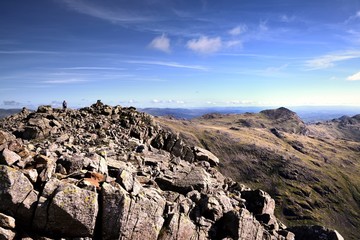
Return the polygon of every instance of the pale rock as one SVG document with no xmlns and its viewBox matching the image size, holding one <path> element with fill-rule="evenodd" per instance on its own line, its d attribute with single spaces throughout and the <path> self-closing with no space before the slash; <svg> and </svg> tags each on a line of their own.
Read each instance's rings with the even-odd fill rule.
<svg viewBox="0 0 360 240">
<path fill-rule="evenodd" d="M 0 155 L 0 164 L 5 164 L 9 166 L 11 166 L 16 162 L 22 159 L 21 158 L 18 154 L 17 154 L 14 152 L 6 148 L 5 148 Z"/>
<path fill-rule="evenodd" d="M 97 193 L 79 188 L 73 185 L 67 184 L 58 188 L 49 206 L 48 213 L 48 221 L 46 226 L 46 230 L 63 236 L 74 237 L 91 237 L 94 233 L 96 217 L 98 212 L 98 206 Z"/>
<path fill-rule="evenodd" d="M 212 167 L 213 166 L 217 166 L 219 164 L 219 160 L 214 154 L 207 150 L 199 147 L 194 147 L 195 156 L 196 160 L 201 161 L 206 161 L 210 163 Z"/>
<path fill-rule="evenodd" d="M 9 229 L 14 229 L 15 227 L 15 219 L 13 217 L 6 215 L 2 213 L 0 213 L 0 227 L 6 228 Z"/>
<path fill-rule="evenodd" d="M 9 229 L 5 229 L 1 227 L 0 228 L 0 240 L 11 240 L 15 239 L 15 234 L 16 236 L 15 232 Z"/>
<path fill-rule="evenodd" d="M 0 211 L 5 212 L 3 213 L 8 213 L 13 216 L 16 216 L 18 208 L 23 207 L 26 209 L 29 204 L 32 205 L 32 203 L 27 202 L 25 203 L 27 206 L 23 206 L 23 202 L 27 199 L 28 195 L 33 192 L 33 187 L 30 181 L 24 174 L 17 170 L 8 166 L 0 165 Z M 33 209 L 29 209 L 28 213 L 23 211 L 22 216 L 29 218 L 32 214 Z"/>
</svg>

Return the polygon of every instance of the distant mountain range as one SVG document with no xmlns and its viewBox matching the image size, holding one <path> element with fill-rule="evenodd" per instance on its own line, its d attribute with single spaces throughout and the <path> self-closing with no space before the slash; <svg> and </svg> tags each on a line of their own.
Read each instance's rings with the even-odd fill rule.
<svg viewBox="0 0 360 240">
<path fill-rule="evenodd" d="M 263 110 L 273 108 L 264 106 L 265 107 L 221 107 L 199 108 L 148 108 L 138 109 L 155 116 L 171 116 L 178 119 L 187 119 L 187 120 L 199 117 L 205 114 L 213 113 L 226 114 L 239 114 L 248 112 L 253 113 L 257 113 Z M 292 107 L 288 109 L 290 109 L 298 114 L 298 115 L 305 123 L 311 122 L 324 121 L 333 119 L 338 118 L 345 115 L 352 116 L 360 113 L 360 107 L 341 107 L 337 106 L 329 107 L 320 106 L 318 107 L 314 106 L 309 107 L 306 106 L 302 107 Z"/>
<path fill-rule="evenodd" d="M 0 109 L 0 119 L 16 113 L 17 113 L 21 111 L 21 109 Z"/>
<path fill-rule="evenodd" d="M 199 117 L 209 113 L 228 114 L 256 113 L 266 109 L 270 109 L 273 108 L 264 106 L 262 107 L 215 107 L 193 108 L 140 108 L 137 110 L 145 112 L 154 116 L 165 116 L 172 117 L 178 119 L 184 119 L 188 120 Z M 353 116 L 360 113 L 360 107 L 338 106 L 298 106 L 288 108 L 296 113 L 305 123 L 313 123 L 317 122 L 330 120 L 339 118 L 343 116 Z M 5 117 L 21 111 L 21 109 L 0 109 L 0 119 Z"/>
</svg>

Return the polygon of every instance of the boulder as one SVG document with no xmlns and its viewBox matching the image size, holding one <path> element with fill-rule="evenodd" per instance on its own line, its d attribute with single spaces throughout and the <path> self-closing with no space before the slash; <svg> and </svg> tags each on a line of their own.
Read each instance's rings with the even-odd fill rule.
<svg viewBox="0 0 360 240">
<path fill-rule="evenodd" d="M 316 240 L 344 240 L 344 238 L 335 230 L 330 229 L 320 226 L 315 225 L 313 226 L 301 226 L 291 227 L 287 229 L 295 234 L 295 239 L 298 240 L 309 240 L 307 239 Z"/>
<path fill-rule="evenodd" d="M 21 158 L 19 155 L 12 151 L 6 148 L 5 148 L 0 155 L 0 164 L 4 164 L 10 166 L 11 166 L 16 162 L 22 159 Z"/>
<path fill-rule="evenodd" d="M 195 224 L 193 223 L 189 217 L 182 213 L 177 213 L 170 215 L 166 221 L 159 235 L 158 240 L 163 240 L 184 239 L 197 239 L 198 234 L 197 231 Z"/>
<path fill-rule="evenodd" d="M 33 190 L 33 186 L 29 180 L 24 174 L 17 170 L 7 166 L 0 165 L 0 211 L 8 214 L 18 219 L 25 224 L 31 224 L 32 215 L 35 209 L 37 198 L 37 193 Z"/>
<path fill-rule="evenodd" d="M 242 191 L 241 193 L 241 197 L 246 200 L 246 206 L 249 211 L 256 215 L 257 214 L 265 214 L 274 215 L 275 203 L 274 199 L 272 199 L 270 195 L 262 190 L 258 189 L 259 190 L 250 190 Z"/>
<path fill-rule="evenodd" d="M 15 235 L 16 235 L 14 231 L 9 229 L 7 229 L 0 227 L 0 240 L 11 240 L 15 239 Z"/>
<path fill-rule="evenodd" d="M 224 214 L 224 216 L 217 222 L 216 231 L 216 236 L 213 236 L 217 239 L 222 239 L 226 238 L 235 239 L 258 240 L 269 239 L 271 238 L 266 238 L 264 229 L 260 223 L 254 217 L 248 210 L 244 209 L 240 209 L 240 211 L 230 211 Z"/>
<path fill-rule="evenodd" d="M 194 167 L 187 171 L 183 171 L 178 173 L 174 173 L 174 175 L 165 176 L 161 176 L 155 179 L 159 186 L 163 190 L 168 190 L 177 191 L 183 194 L 185 194 L 193 190 L 197 190 L 201 192 L 205 192 L 208 190 L 208 186 L 210 181 L 210 175 L 201 167 Z"/>
<path fill-rule="evenodd" d="M 103 239 L 157 239 L 164 222 L 163 214 L 166 201 L 155 188 L 143 188 L 138 196 L 134 198 L 125 191 L 119 184 L 115 183 L 112 185 L 104 183 L 102 193 L 102 204 L 103 208 L 102 213 L 102 235 Z"/>
<path fill-rule="evenodd" d="M 210 163 L 212 167 L 213 166 L 218 166 L 219 162 L 219 160 L 214 154 L 207 150 L 199 147 L 194 147 L 195 159 L 199 161 L 206 161 Z"/>
<path fill-rule="evenodd" d="M 11 229 L 14 229 L 15 227 L 15 219 L 13 217 L 0 213 L 0 227 Z"/>
<path fill-rule="evenodd" d="M 79 188 L 69 183 L 58 188 L 49 206 L 47 219 L 48 219 L 46 226 L 46 231 L 54 233 L 58 236 L 77 237 L 89 237 L 93 236 L 98 209 L 98 204 L 97 193 Z"/>
</svg>

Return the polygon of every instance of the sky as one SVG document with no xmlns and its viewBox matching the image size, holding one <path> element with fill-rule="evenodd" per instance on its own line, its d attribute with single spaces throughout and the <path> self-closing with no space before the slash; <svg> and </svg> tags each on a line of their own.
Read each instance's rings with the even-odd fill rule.
<svg viewBox="0 0 360 240">
<path fill-rule="evenodd" d="M 106 104 L 142 107 L 201 107 L 224 106 L 360 106 L 360 0 L 181 0 L 0 0 L 0 108 L 35 107 L 41 104 L 59 105 L 66 99 L 70 107 L 88 106 L 100 98 Z"/>
</svg>

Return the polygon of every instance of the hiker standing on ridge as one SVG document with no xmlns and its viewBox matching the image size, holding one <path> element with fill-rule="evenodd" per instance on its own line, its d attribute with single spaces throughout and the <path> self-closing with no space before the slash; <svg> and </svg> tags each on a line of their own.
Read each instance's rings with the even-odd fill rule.
<svg viewBox="0 0 360 240">
<path fill-rule="evenodd" d="M 66 110 L 67 108 L 67 102 L 64 100 L 62 104 L 63 105 L 63 109 Z"/>
</svg>

